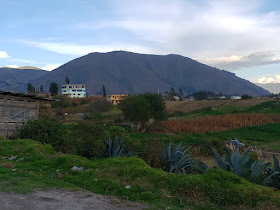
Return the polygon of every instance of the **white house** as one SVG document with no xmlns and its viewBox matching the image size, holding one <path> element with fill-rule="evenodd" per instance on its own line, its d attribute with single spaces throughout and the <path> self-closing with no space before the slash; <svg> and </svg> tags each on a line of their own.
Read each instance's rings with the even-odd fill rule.
<svg viewBox="0 0 280 210">
<path fill-rule="evenodd" d="M 240 100 L 241 98 L 241 96 L 231 96 L 231 99 L 234 100 Z"/>
<path fill-rule="evenodd" d="M 81 98 L 86 97 L 86 89 L 84 84 L 63 84 L 62 87 L 62 95 L 66 95 L 71 98 Z"/>
</svg>

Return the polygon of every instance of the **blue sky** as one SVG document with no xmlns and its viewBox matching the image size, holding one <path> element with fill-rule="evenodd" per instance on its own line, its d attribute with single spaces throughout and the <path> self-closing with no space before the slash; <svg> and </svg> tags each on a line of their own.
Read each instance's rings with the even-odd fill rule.
<svg viewBox="0 0 280 210">
<path fill-rule="evenodd" d="M 0 0 L 0 66 L 34 66 L 49 70 L 57 67 L 73 59 L 92 52 L 106 52 L 116 50 L 124 50 L 142 53 L 165 54 L 179 54 L 219 68 L 234 72 L 236 75 L 254 82 L 269 83 L 280 82 L 280 1 L 274 0 L 237 0 L 233 1 L 215 0 L 110 0 L 50 0 L 46 1 L 30 0 Z"/>
</svg>

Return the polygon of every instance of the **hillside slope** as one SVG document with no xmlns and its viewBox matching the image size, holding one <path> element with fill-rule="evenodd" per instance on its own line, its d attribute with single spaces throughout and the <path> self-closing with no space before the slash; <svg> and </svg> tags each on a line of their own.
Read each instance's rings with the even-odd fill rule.
<svg viewBox="0 0 280 210">
<path fill-rule="evenodd" d="M 0 68 L 0 91 L 9 91 L 22 92 L 26 92 L 27 90 L 27 83 L 33 81 L 37 78 L 42 76 L 48 73 L 48 71 L 33 69 L 23 69 L 5 68 Z"/>
<path fill-rule="evenodd" d="M 107 53 L 91 53 L 85 56 L 73 60 L 61 66 L 55 70 L 43 76 L 37 80 L 37 84 L 43 84 L 45 90 L 53 80 L 61 86 L 65 81 L 66 74 L 70 79 L 70 83 L 86 83 L 88 95 L 96 94 L 100 94 L 102 85 L 105 85 L 109 94 L 118 93 L 141 93 L 147 91 L 156 92 L 159 90 L 163 93 L 173 87 L 177 89 L 181 88 L 185 94 L 190 94 L 195 91 L 204 89 L 216 92 L 221 92 L 225 94 L 248 94 L 254 96 L 268 95 L 269 92 L 243 79 L 237 77 L 233 74 L 225 71 L 222 71 L 200 63 L 189 58 L 177 55 L 156 55 L 140 54 L 122 51 L 116 51 Z"/>
</svg>

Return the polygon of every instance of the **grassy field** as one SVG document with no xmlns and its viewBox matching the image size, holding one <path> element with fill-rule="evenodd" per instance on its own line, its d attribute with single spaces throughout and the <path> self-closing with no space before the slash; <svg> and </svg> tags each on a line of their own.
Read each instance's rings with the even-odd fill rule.
<svg viewBox="0 0 280 210">
<path fill-rule="evenodd" d="M 0 143 L 0 186 L 2 191 L 24 193 L 29 192 L 36 188 L 47 189 L 51 187 L 62 188 L 66 188 L 71 190 L 84 189 L 96 193 L 117 196 L 124 200 L 130 200 L 148 204 L 153 209 L 234 209 L 238 208 L 245 209 L 260 209 L 264 208 L 275 209 L 280 207 L 280 194 L 272 189 L 250 183 L 230 173 L 215 169 L 210 169 L 207 173 L 195 175 L 188 175 L 170 174 L 157 169 L 152 168 L 143 161 L 135 157 L 125 158 L 115 158 L 91 160 L 77 156 L 60 154 L 55 152 L 50 146 L 41 144 L 31 140 L 21 140 L 7 141 L 1 140 Z M 84 171 L 71 171 L 72 166 L 83 167 Z M 10 157 L 17 154 L 17 158 L 13 160 L 9 160 L 5 157 Z M 127 190 L 126 186 L 131 186 Z M 25 158 L 20 161 L 20 158 Z"/>
<path fill-rule="evenodd" d="M 268 98 L 253 98 L 255 99 L 245 100 L 217 100 L 187 101 L 166 101 L 166 106 L 168 113 L 181 112 L 186 113 L 194 111 L 204 109 L 202 108 L 210 107 L 213 109 L 217 109 L 222 111 L 226 111 L 227 113 L 236 110 L 243 110 L 250 107 L 255 106 L 264 102 L 270 101 L 274 99 Z"/>
</svg>

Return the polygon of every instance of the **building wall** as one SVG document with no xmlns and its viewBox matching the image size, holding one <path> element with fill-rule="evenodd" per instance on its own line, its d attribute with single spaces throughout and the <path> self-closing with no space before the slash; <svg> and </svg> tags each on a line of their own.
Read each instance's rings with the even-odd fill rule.
<svg viewBox="0 0 280 210">
<path fill-rule="evenodd" d="M 81 98 L 86 97 L 86 89 L 84 84 L 66 84 L 62 85 L 62 95 L 66 95 L 70 97 L 71 98 Z"/>
<path fill-rule="evenodd" d="M 115 105 L 119 103 L 120 103 L 120 101 L 124 99 L 124 98 L 128 96 L 123 94 L 121 95 L 107 95 L 107 100 Z"/>
<path fill-rule="evenodd" d="M 4 137 L 5 138 L 12 135 L 25 123 L 29 120 L 34 120 L 38 119 L 39 109 L 39 100 L 34 99 L 26 97 L 13 96 L 9 95 L 1 95 L 0 93 L 0 136 Z"/>
</svg>

